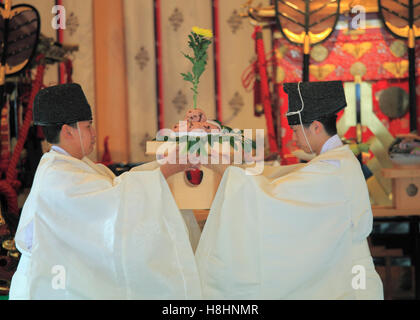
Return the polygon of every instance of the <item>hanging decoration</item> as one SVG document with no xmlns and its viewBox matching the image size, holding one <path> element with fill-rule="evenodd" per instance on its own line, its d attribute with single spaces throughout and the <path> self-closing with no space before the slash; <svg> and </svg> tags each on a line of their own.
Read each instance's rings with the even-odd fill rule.
<svg viewBox="0 0 420 320">
<path fill-rule="evenodd" d="M 416 7 L 420 6 L 420 0 L 414 0 L 403 1 L 397 0 L 378 0 L 380 15 L 387 30 L 393 35 L 398 38 L 404 38 L 408 40 L 408 51 L 409 87 L 410 122 L 410 130 L 416 132 L 418 131 L 417 124 L 416 79 L 416 70 L 415 39 L 420 37 L 420 16 L 415 16 Z"/>
<path fill-rule="evenodd" d="M 0 105 L 2 108 L 5 101 L 5 77 L 15 75 L 22 71 L 28 64 L 36 51 L 36 46 L 40 31 L 40 19 L 38 11 L 32 6 L 24 4 L 17 5 L 12 7 L 11 0 L 6 0 L 5 3 L 0 5 L 0 38 L 3 44 L 0 51 L 0 86 L 1 100 Z"/>
<path fill-rule="evenodd" d="M 17 228 L 20 212 L 18 201 L 18 194 L 25 188 L 30 187 L 36 167 L 42 154 L 41 142 L 43 135 L 38 127 L 32 127 L 33 111 L 33 105 L 36 94 L 44 87 L 43 82 L 44 75 L 47 64 L 63 63 L 67 82 L 72 82 L 72 61 L 68 57 L 71 52 L 77 50 L 77 46 L 58 45 L 54 39 L 48 38 L 40 34 L 40 17 L 36 9 L 30 5 L 22 4 L 12 6 L 10 0 L 6 0 L 4 4 L 0 4 L 0 104 L 2 120 L 0 131 L 2 141 L 1 146 L 0 171 L 1 175 L 0 186 L 1 205 L 0 210 L 0 240 L 1 244 L 0 265 L 0 294 L 7 294 L 11 278 L 16 268 L 19 254 L 14 244 L 13 238 Z M 35 76 L 30 72 L 35 68 Z M 28 144 L 28 140 L 35 140 Z"/>
<path fill-rule="evenodd" d="M 316 1 L 306 0 L 301 3 L 293 3 L 289 1 L 278 0 L 274 2 L 275 6 L 276 18 L 278 28 L 286 39 L 292 43 L 303 46 L 303 81 L 309 81 L 309 67 L 311 46 L 321 43 L 327 39 L 333 32 L 337 23 L 340 11 L 340 0 L 326 0 Z"/>
<path fill-rule="evenodd" d="M 7 215 L 3 215 L 6 221 L 11 218 L 17 222 L 18 218 L 17 191 L 20 183 L 16 178 L 15 172 L 17 163 L 19 159 L 27 133 L 27 129 L 24 122 L 18 136 L 18 141 L 13 151 L 13 155 L 9 162 L 9 155 L 12 150 L 10 143 L 10 134 L 6 135 L 5 130 L 10 131 L 9 123 L 10 115 L 13 115 L 15 127 L 19 127 L 18 120 L 18 110 L 17 105 L 12 109 L 7 96 L 14 91 L 15 85 L 6 83 L 6 77 L 11 77 L 17 75 L 28 66 L 36 51 L 36 46 L 40 31 L 40 20 L 38 12 L 34 7 L 23 4 L 12 6 L 10 0 L 6 0 L 4 4 L 0 4 L 0 40 L 2 43 L 0 51 L 0 106 L 2 118 L 2 137 L 1 152 L 2 154 L 0 167 L 3 174 L 6 170 L 6 179 L 0 181 L 0 193 L 4 198 L 6 202 Z M 3 235 L 8 232 L 8 226 L 6 223 L 2 228 Z"/>
<path fill-rule="evenodd" d="M 260 98 L 264 109 L 265 119 L 266 119 L 267 133 L 270 151 L 272 153 L 278 153 L 278 149 L 277 142 L 273 120 L 269 84 L 269 80 L 266 67 L 267 65 L 263 39 L 262 38 L 262 26 L 256 26 L 253 37 L 256 42 L 257 53 L 258 67 L 258 73 L 260 81 Z"/>
</svg>

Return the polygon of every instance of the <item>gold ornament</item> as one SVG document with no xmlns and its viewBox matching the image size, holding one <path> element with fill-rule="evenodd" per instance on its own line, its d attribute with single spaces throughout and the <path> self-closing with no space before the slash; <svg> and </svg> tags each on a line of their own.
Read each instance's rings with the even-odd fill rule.
<svg viewBox="0 0 420 320">
<path fill-rule="evenodd" d="M 390 46 L 390 50 L 392 54 L 396 57 L 400 58 L 404 56 L 405 55 L 407 51 L 407 47 L 406 43 L 401 40 L 395 40 Z"/>
<path fill-rule="evenodd" d="M 306 32 L 302 32 L 299 34 L 292 31 L 286 28 L 283 28 L 283 31 L 287 38 L 291 41 L 295 43 L 303 44 L 304 48 L 304 53 L 309 55 L 310 47 L 313 44 L 319 43 L 327 38 L 331 33 L 333 31 L 332 28 L 328 28 L 325 30 L 319 33 L 314 33 L 310 31 L 307 34 Z"/>
<path fill-rule="evenodd" d="M 314 76 L 318 80 L 322 80 L 326 78 L 331 72 L 335 70 L 336 66 L 331 64 L 327 64 L 322 66 L 310 65 L 309 68 L 310 74 Z"/>
<path fill-rule="evenodd" d="M 17 251 L 17 249 L 16 249 L 14 240 L 5 240 L 4 242 L 3 240 L 2 246 L 5 250 L 10 251 Z"/>
<path fill-rule="evenodd" d="M 11 257 L 15 259 L 18 259 L 20 255 L 21 254 L 17 251 L 13 252 L 12 251 L 8 251 L 7 256 Z"/>
<path fill-rule="evenodd" d="M 369 144 L 369 151 L 375 156 L 366 163 L 373 175 L 367 181 L 370 195 L 374 204 L 387 206 L 393 204 L 390 199 L 392 188 L 390 180 L 382 176 L 381 169 L 392 167 L 392 163 L 389 158 L 388 149 L 395 139 L 373 111 L 372 84 L 365 82 L 360 82 L 360 89 L 361 113 L 361 131 L 367 128 L 375 135 L 366 142 Z M 357 126 L 356 115 L 356 83 L 347 82 L 344 85 L 347 103 L 347 107 L 343 115 L 337 123 L 338 134 L 342 136 L 352 127 Z M 361 72 L 355 72 L 360 74 Z"/>
<path fill-rule="evenodd" d="M 285 72 L 283 68 L 279 66 L 278 65 L 276 72 L 276 83 L 282 83 L 284 81 L 285 77 Z"/>
<path fill-rule="evenodd" d="M 264 109 L 262 104 L 257 104 L 255 107 L 255 111 L 258 113 L 263 113 Z"/>
<path fill-rule="evenodd" d="M 318 44 L 320 45 L 315 45 L 312 49 L 310 54 L 312 58 L 313 59 L 317 62 L 321 62 L 325 60 L 328 56 L 328 50 L 325 46 Z"/>
<path fill-rule="evenodd" d="M 408 71 L 409 63 L 407 60 L 401 60 L 403 61 L 395 62 L 384 62 L 383 65 L 384 69 L 385 69 L 389 72 L 395 76 L 393 77 L 399 78 L 403 77 L 406 73 Z"/>
<path fill-rule="evenodd" d="M 283 59 L 288 50 L 287 46 L 283 45 L 281 45 L 280 48 L 276 48 L 275 51 L 275 55 L 277 60 L 279 60 Z"/>
<path fill-rule="evenodd" d="M 357 59 L 361 58 L 364 54 L 370 50 L 372 46 L 372 42 L 364 42 L 355 44 L 351 43 L 345 43 L 341 49 L 350 54 L 356 59 Z"/>
<path fill-rule="evenodd" d="M 366 66 L 361 62 L 356 62 L 351 66 L 350 71 L 350 72 L 355 78 L 356 82 L 361 82 L 356 80 L 358 80 L 358 79 L 362 80 L 360 79 L 366 74 L 367 70 Z"/>
</svg>

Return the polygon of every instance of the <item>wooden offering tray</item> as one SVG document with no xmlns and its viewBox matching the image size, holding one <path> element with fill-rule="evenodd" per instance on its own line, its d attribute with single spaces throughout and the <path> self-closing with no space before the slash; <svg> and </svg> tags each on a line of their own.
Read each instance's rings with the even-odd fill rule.
<svg viewBox="0 0 420 320">
<path fill-rule="evenodd" d="M 202 145 L 205 149 L 199 151 L 209 154 L 219 153 L 219 164 L 237 162 L 243 162 L 238 158 L 239 154 L 244 159 L 244 152 L 248 152 L 256 148 L 256 144 L 253 140 L 246 138 L 241 130 L 233 130 L 214 121 L 208 120 L 202 109 L 191 109 L 187 113 L 183 122 L 176 123 L 171 130 L 167 130 L 158 137 L 160 141 L 148 141 L 146 144 L 146 155 L 156 155 L 161 152 L 167 152 L 169 148 L 176 147 L 177 142 L 182 155 L 188 152 L 197 156 L 197 151 Z M 200 183 L 192 184 L 188 178 L 186 172 L 176 174 L 168 178 L 168 183 L 177 204 L 180 209 L 204 210 L 210 209 L 214 197 L 219 185 L 221 179 L 221 175 L 213 171 L 202 166 L 200 169 L 203 175 Z"/>
<path fill-rule="evenodd" d="M 222 176 L 216 172 L 203 166 L 200 169 L 203 175 L 201 182 L 197 185 L 192 184 L 187 178 L 186 172 L 180 172 L 168 178 L 167 181 L 179 209 L 204 210 L 209 210 L 221 180 Z M 166 142 L 162 141 L 148 141 L 146 144 L 146 155 L 156 155 L 159 148 Z M 230 150 L 230 155 L 233 159 L 234 150 Z M 222 151 L 222 147 L 220 144 L 219 149 L 219 155 Z"/>
<path fill-rule="evenodd" d="M 393 205 L 394 209 L 420 209 L 420 165 L 413 165 L 411 166 L 395 166 L 391 168 L 382 169 L 382 173 L 385 178 L 392 178 Z"/>
</svg>

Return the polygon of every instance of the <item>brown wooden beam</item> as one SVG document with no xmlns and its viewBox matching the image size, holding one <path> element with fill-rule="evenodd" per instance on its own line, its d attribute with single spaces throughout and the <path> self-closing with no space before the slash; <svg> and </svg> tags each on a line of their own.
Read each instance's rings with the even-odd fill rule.
<svg viewBox="0 0 420 320">
<path fill-rule="evenodd" d="M 104 150 L 104 140 L 106 136 L 110 137 L 109 143 L 111 155 L 113 162 L 121 162 L 126 163 L 129 159 L 129 137 L 127 83 L 125 45 L 123 0 L 93 0 L 94 40 L 96 115 L 97 144 L 98 156 L 98 160 L 101 160 Z"/>
</svg>

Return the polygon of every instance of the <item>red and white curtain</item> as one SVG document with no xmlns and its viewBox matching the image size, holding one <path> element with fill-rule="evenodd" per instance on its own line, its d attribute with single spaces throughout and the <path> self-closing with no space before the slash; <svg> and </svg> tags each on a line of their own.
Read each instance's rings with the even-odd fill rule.
<svg viewBox="0 0 420 320">
<path fill-rule="evenodd" d="M 244 0 L 124 0 L 124 27 L 126 64 L 114 68 L 124 68 L 127 79 L 127 106 L 115 106 L 115 108 L 128 108 L 129 119 L 124 130 L 128 130 L 130 139 L 130 162 L 140 162 L 153 160 L 145 156 L 146 141 L 153 139 L 160 128 L 171 127 L 184 117 L 186 111 L 192 107 L 192 93 L 190 84 L 183 80 L 180 74 L 191 70 L 191 63 L 181 54 L 190 52 L 188 45 L 188 36 L 193 26 L 216 30 L 217 51 L 214 43 L 210 46 L 208 64 L 199 84 L 198 106 L 205 111 L 210 119 L 218 119 L 232 128 L 247 129 L 266 129 L 264 117 L 254 117 L 253 91 L 244 87 L 241 80 L 242 73 L 256 59 L 254 39 L 252 39 L 253 27 L 246 18 L 239 17 Z M 95 108 L 95 78 L 94 47 L 93 0 L 62 0 L 58 3 L 66 8 L 66 28 L 63 32 L 63 43 L 78 45 L 80 49 L 72 55 L 73 64 L 73 81 L 81 84 L 92 107 L 93 113 L 102 111 Z M 41 14 L 42 35 L 57 39 L 57 32 L 51 24 L 53 18 L 52 7 L 57 4 L 57 0 L 15 0 L 12 4 L 25 3 L 35 6 Z M 43 83 L 48 86 L 58 84 L 58 66 L 48 66 Z M 264 36 L 266 51 L 271 51 L 271 36 L 269 31 L 265 31 Z M 270 0 L 258 1 L 264 6 L 269 4 Z M 96 159 L 96 152 L 91 158 Z"/>
<path fill-rule="evenodd" d="M 144 155 L 146 141 L 154 138 L 158 128 L 171 128 L 174 124 L 183 119 L 187 110 L 192 107 L 192 93 L 190 84 L 184 81 L 180 74 L 191 70 L 191 64 L 181 53 L 189 53 L 188 36 L 193 26 L 214 30 L 215 38 L 208 52 L 209 58 L 206 70 L 201 79 L 199 87 L 198 106 L 205 111 L 209 119 L 220 119 L 224 124 L 234 128 L 265 129 L 265 117 L 255 117 L 253 107 L 253 92 L 242 85 L 241 77 L 243 72 L 256 59 L 254 44 L 252 37 L 253 27 L 248 21 L 240 16 L 242 0 L 221 1 L 217 0 L 141 0 L 124 0 L 125 12 L 127 55 L 127 69 L 129 88 L 129 110 L 130 118 L 131 158 L 132 162 L 148 160 Z M 265 32 L 266 50 L 271 50 L 270 34 Z M 269 4 L 269 0 L 262 1 L 263 6 Z"/>
</svg>

